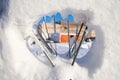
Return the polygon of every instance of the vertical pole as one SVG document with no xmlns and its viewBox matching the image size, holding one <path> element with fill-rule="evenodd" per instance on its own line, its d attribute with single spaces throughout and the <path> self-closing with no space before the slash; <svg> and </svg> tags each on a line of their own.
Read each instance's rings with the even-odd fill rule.
<svg viewBox="0 0 120 80">
<path fill-rule="evenodd" d="M 35 39 L 35 41 L 38 45 L 40 49 L 42 49 L 43 52 L 51 64 L 53 68 L 54 66 L 55 68 L 55 65 L 51 59 L 48 55 L 45 49 L 42 44 L 41 45 L 38 39 L 35 35 L 33 31 L 34 41 Z"/>
<path fill-rule="evenodd" d="M 49 35 L 47 25 L 44 17 L 43 16 L 44 23 L 45 21 L 45 26 L 48 38 L 49 39 L 50 38 Z"/>
<path fill-rule="evenodd" d="M 74 43 L 78 40 L 80 33 L 83 27 L 84 23 L 82 23 L 78 33 L 77 34 L 72 46 L 74 46 L 70 49 L 73 51 L 75 47 Z"/>
<path fill-rule="evenodd" d="M 75 54 L 72 64 L 72 66 L 73 66 L 78 54 L 80 50 L 81 45 L 86 32 L 87 27 L 85 25 L 85 29 L 82 35 L 82 37 L 78 47 L 74 54 Z"/>
<path fill-rule="evenodd" d="M 55 14 L 54 16 L 54 32 L 56 35 L 56 27 L 55 18 Z"/>
<path fill-rule="evenodd" d="M 55 65 L 52 61 L 51 59 L 45 51 L 43 51 L 43 52 L 51 64 L 53 68 L 54 66 L 55 68 Z"/>
<path fill-rule="evenodd" d="M 72 65 L 73 66 L 78 54 L 83 40 L 83 38 L 86 32 L 84 31 L 82 38 L 78 47 L 76 51 L 74 52 L 76 52 L 73 60 Z"/>
<path fill-rule="evenodd" d="M 70 34 L 69 30 L 70 30 L 69 24 L 69 20 L 67 20 L 67 24 L 68 36 L 68 40 L 69 44 L 68 42 L 69 46 L 69 57 L 71 57 L 70 48 Z"/>
<path fill-rule="evenodd" d="M 56 34 L 56 27 L 55 18 L 55 14 L 54 16 L 54 37 L 55 39 L 57 35 Z M 55 40 L 55 44 L 56 56 L 57 54 L 57 47 L 56 42 Z"/>
<path fill-rule="evenodd" d="M 47 25 L 44 17 L 43 16 L 44 23 L 45 21 L 45 26 L 48 37 L 48 40 L 50 40 L 50 37 L 48 31 Z M 57 52 L 56 51 L 51 44 L 51 43 L 50 41 L 50 45 L 52 49 L 53 51 L 54 49 L 53 54 L 54 52 L 57 56 Z"/>
<path fill-rule="evenodd" d="M 76 25 L 76 36 L 78 32 L 78 25 Z M 77 40 L 76 42 L 75 40 L 75 51 L 77 50 L 76 47 L 77 49 L 76 44 Z"/>
</svg>

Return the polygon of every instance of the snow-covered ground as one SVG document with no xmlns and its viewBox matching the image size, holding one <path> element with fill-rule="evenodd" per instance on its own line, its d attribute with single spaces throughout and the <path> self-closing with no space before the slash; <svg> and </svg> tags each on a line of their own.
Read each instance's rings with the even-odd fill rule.
<svg viewBox="0 0 120 80">
<path fill-rule="evenodd" d="M 120 61 L 119 63 L 120 55 L 120 51 L 119 53 L 120 47 L 120 36 L 119 38 L 120 30 L 120 0 L 66 0 L 15 0 L 0 0 L 0 80 L 70 80 L 68 79 L 77 80 L 119 80 L 120 78 Z M 40 17 L 58 12 L 59 11 L 62 13 L 64 17 L 69 13 L 71 13 L 75 16 L 76 20 L 76 21 L 80 21 L 83 16 L 87 16 L 88 20 L 87 24 L 91 30 L 93 28 L 96 30 L 97 34 L 97 38 L 93 45 L 93 46 L 90 52 L 83 58 L 77 61 L 74 66 L 71 66 L 71 60 L 65 60 L 64 58 L 58 57 L 53 58 L 53 59 L 56 64 L 57 65 L 53 68 L 44 56 L 42 60 L 43 61 L 38 61 L 30 52 L 27 47 L 24 38 L 31 29 L 34 24 Z"/>
</svg>

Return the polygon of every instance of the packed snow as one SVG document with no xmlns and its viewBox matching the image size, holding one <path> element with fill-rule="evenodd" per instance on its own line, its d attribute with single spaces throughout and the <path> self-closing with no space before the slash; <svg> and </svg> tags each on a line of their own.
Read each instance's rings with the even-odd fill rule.
<svg viewBox="0 0 120 80">
<path fill-rule="evenodd" d="M 120 55 L 120 51 L 119 53 L 120 47 L 120 36 L 119 38 L 120 30 L 120 14 L 120 0 L 66 0 L 15 0 L 0 0 L 0 80 L 119 80 L 120 78 L 120 61 L 119 63 Z M 89 29 L 95 29 L 97 34 L 97 37 L 91 49 L 86 56 L 81 59 L 77 60 L 74 66 L 71 66 L 72 59 L 66 59 L 63 57 L 57 56 L 52 56 L 52 60 L 54 61 L 56 67 L 52 67 L 49 62 L 45 56 L 40 56 L 41 58 L 40 60 L 35 57 L 29 50 L 27 47 L 25 37 L 29 35 L 29 33 L 32 29 L 33 26 L 42 16 L 54 14 L 59 11 L 65 17 L 70 13 L 74 15 L 75 19 L 75 21 L 80 22 L 85 16 L 89 19 L 88 20 L 86 24 L 88 25 Z"/>
</svg>

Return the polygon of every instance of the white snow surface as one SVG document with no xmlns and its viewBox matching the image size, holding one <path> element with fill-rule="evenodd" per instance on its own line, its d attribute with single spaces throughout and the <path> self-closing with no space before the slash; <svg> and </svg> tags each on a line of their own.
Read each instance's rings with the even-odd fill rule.
<svg viewBox="0 0 120 80">
<path fill-rule="evenodd" d="M 73 80 L 119 80 L 120 78 L 120 61 L 119 63 L 120 55 L 120 36 L 119 38 L 120 30 L 120 0 L 0 0 L 0 80 L 68 80 L 72 79 Z M 65 18 L 69 12 L 70 13 L 74 15 L 76 21 L 80 22 L 85 15 L 88 19 L 87 24 L 90 30 L 91 29 L 95 28 L 97 35 L 97 37 L 91 49 L 87 55 L 81 59 L 76 61 L 78 62 L 73 66 L 71 66 L 72 59 L 66 59 L 63 57 L 52 57 L 52 59 L 55 63 L 57 65 L 53 68 L 50 64 L 46 57 L 41 57 L 41 60 L 36 59 L 30 52 L 27 47 L 24 38 L 28 35 L 31 30 L 33 25 L 36 23 L 39 18 L 45 15 L 50 15 L 55 13 L 59 11 L 59 13 L 60 11 Z"/>
</svg>

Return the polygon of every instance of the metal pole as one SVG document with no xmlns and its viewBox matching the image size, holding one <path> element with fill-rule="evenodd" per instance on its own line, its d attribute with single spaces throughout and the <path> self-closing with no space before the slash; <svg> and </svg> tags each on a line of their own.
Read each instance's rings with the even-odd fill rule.
<svg viewBox="0 0 120 80">
<path fill-rule="evenodd" d="M 67 20 L 67 24 L 68 36 L 69 48 L 69 57 L 71 57 L 70 50 L 70 34 L 69 30 L 70 30 L 69 24 L 69 20 Z"/>
<path fill-rule="evenodd" d="M 75 54 L 72 64 L 72 66 L 73 66 L 78 54 L 80 50 L 81 45 L 86 32 L 87 27 L 85 25 L 85 29 L 80 42 L 78 47 L 74 54 Z"/>
<path fill-rule="evenodd" d="M 54 66 L 55 68 L 55 65 L 51 59 L 48 55 L 47 52 L 44 51 L 46 51 L 42 45 L 42 43 L 41 45 L 37 37 L 34 35 L 33 34 L 35 42 L 37 43 L 40 49 L 42 49 L 43 52 L 51 64 L 53 68 Z M 34 32 L 32 33 L 34 34 Z"/>
</svg>

